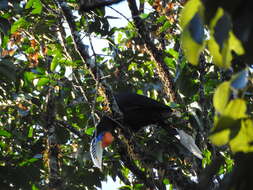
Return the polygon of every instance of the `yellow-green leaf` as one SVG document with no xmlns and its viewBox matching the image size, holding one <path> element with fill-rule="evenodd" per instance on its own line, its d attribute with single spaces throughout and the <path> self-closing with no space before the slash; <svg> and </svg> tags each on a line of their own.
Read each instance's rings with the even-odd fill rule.
<svg viewBox="0 0 253 190">
<path fill-rule="evenodd" d="M 22 17 L 21 18 L 14 22 L 11 27 L 11 33 L 13 33 L 17 31 L 18 29 L 28 26 L 28 22 Z"/>
<path fill-rule="evenodd" d="M 222 58 L 223 60 L 221 53 L 219 52 L 219 48 L 220 49 L 218 44 L 215 40 L 213 36 L 211 36 L 207 43 L 208 44 L 208 48 L 210 52 L 210 53 L 213 57 L 213 60 L 214 64 L 218 66 L 219 67 L 223 67 L 223 63 Z"/>
<path fill-rule="evenodd" d="M 224 130 L 223 130 L 217 133 L 215 133 L 209 136 L 209 138 L 213 144 L 215 144 L 217 146 L 222 146 L 228 143 L 229 141 L 230 129 L 226 129 Z"/>
<path fill-rule="evenodd" d="M 235 119 L 239 119 L 247 117 L 246 112 L 247 108 L 245 100 L 239 98 L 237 99 L 231 100 L 228 105 L 227 105 L 225 109 L 224 114 L 225 115 L 231 118 Z"/>
<path fill-rule="evenodd" d="M 0 136 L 2 136 L 10 138 L 11 137 L 11 133 L 7 132 L 9 131 L 3 130 L 0 129 Z"/>
<path fill-rule="evenodd" d="M 180 20 L 180 25 L 183 31 L 182 30 L 181 41 L 183 50 L 185 55 L 187 59 L 191 64 L 196 65 L 198 64 L 199 56 L 204 47 L 204 28 L 202 19 L 204 10 L 204 8 L 200 0 L 191 0 L 189 1 L 188 1 L 181 13 Z"/>
<path fill-rule="evenodd" d="M 187 59 L 191 64 L 196 65 L 198 64 L 199 56 L 202 51 L 204 47 L 204 44 L 200 44 L 194 41 L 192 38 L 188 29 L 184 30 L 181 36 L 181 41 L 184 52 L 185 55 Z"/>
<path fill-rule="evenodd" d="M 217 89 L 215 91 L 213 99 L 213 103 L 216 110 L 217 111 L 221 114 L 224 112 L 225 108 L 228 103 L 228 102 L 230 95 L 230 82 L 223 82 L 223 83 L 219 85 Z"/>
<path fill-rule="evenodd" d="M 229 68 L 231 63 L 232 57 L 229 47 L 229 31 L 231 27 L 229 18 L 227 14 L 225 14 L 222 8 L 219 8 L 214 18 L 211 20 L 210 25 L 210 38 L 208 41 L 208 47 L 210 52 L 213 57 L 213 61 L 216 66 L 223 68 Z"/>
<path fill-rule="evenodd" d="M 221 61 L 222 66 L 221 67 L 225 68 L 229 68 L 231 66 L 232 56 L 231 50 L 229 44 L 229 40 L 226 40 L 224 44 L 223 45 L 222 52 L 221 50 L 222 62 Z"/>
<path fill-rule="evenodd" d="M 50 82 L 50 79 L 48 78 L 43 77 L 39 79 L 36 85 L 38 87 L 44 86 Z"/>
<path fill-rule="evenodd" d="M 32 8 L 33 10 L 32 9 L 32 14 L 40 14 L 42 10 L 42 4 L 40 0 L 29 0 L 26 5 L 25 8 L 26 9 Z"/>
<path fill-rule="evenodd" d="M 55 71 L 56 68 L 59 64 L 61 57 L 62 56 L 60 52 L 57 52 L 57 53 L 54 57 L 50 65 L 50 69 L 51 71 Z"/>
<path fill-rule="evenodd" d="M 208 41 L 208 47 L 210 52 L 213 57 L 213 61 L 216 66 L 223 68 L 229 68 L 231 65 L 232 58 L 232 54 L 231 52 L 232 50 L 238 54 L 239 55 L 240 55 L 244 54 L 244 50 L 241 43 L 232 32 L 232 25 L 231 20 L 229 16 L 226 12 L 224 12 L 222 8 L 219 8 L 214 18 L 211 20 L 210 25 L 210 38 Z"/>
<path fill-rule="evenodd" d="M 222 116 L 218 118 L 216 118 L 216 120 L 215 125 L 210 134 L 209 138 L 212 142 L 214 144 L 218 146 L 222 146 L 228 143 L 233 136 L 237 132 L 239 131 L 241 124 L 240 120 L 238 119 L 234 119 L 226 116 Z"/>
<path fill-rule="evenodd" d="M 253 152 L 253 121 L 250 119 L 246 119 L 248 120 L 242 120 L 241 123 L 241 127 L 239 132 L 236 137 L 232 139 L 229 143 L 231 149 L 233 153 L 240 152 L 245 152 L 245 153 L 249 152 Z"/>
<path fill-rule="evenodd" d="M 231 30 L 229 33 L 228 39 L 224 41 L 222 50 L 221 48 L 212 35 L 208 41 L 208 47 L 210 52 L 213 57 L 213 61 L 216 66 L 223 68 L 229 68 L 231 65 L 232 58 L 232 54 L 231 51 L 233 50 L 239 55 L 240 55 L 244 54 L 244 50 L 240 41 L 236 38 L 232 32 Z"/>
<path fill-rule="evenodd" d="M 210 24 L 210 28 L 213 29 L 214 29 L 215 26 L 217 22 L 224 13 L 223 9 L 222 8 L 218 8 L 218 9 L 215 16 L 211 21 Z M 215 32 L 213 30 L 212 29 L 211 33 Z"/>
<path fill-rule="evenodd" d="M 201 6 L 203 7 L 202 2 L 201 4 L 200 0 L 191 0 L 187 2 L 184 8 L 181 13 L 180 18 L 180 25 L 183 30 L 188 24 L 192 18 L 198 11 Z"/>
<path fill-rule="evenodd" d="M 229 42 L 230 46 L 230 49 L 235 51 L 238 55 L 241 55 L 245 53 L 244 49 L 241 42 L 233 33 L 234 32 L 230 32 Z"/>
</svg>

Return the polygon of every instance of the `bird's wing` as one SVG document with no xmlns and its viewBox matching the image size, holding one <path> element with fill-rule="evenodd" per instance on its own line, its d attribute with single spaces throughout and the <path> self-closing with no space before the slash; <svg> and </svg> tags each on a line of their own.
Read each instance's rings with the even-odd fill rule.
<svg viewBox="0 0 253 190">
<path fill-rule="evenodd" d="M 119 106 L 122 111 L 128 111 L 140 109 L 148 109 L 167 110 L 171 111 L 171 108 L 159 102 L 145 96 L 132 93 L 122 93 L 115 95 L 116 100 Z"/>
</svg>

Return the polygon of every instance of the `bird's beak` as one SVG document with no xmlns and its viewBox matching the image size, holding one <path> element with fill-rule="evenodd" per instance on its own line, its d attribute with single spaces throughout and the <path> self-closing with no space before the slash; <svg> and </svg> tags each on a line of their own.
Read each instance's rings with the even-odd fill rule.
<svg viewBox="0 0 253 190">
<path fill-rule="evenodd" d="M 91 157 L 93 162 L 95 166 L 99 168 L 101 171 L 102 169 L 102 158 L 103 154 L 102 139 L 99 139 L 99 141 L 96 137 L 92 139 L 90 149 Z"/>
</svg>

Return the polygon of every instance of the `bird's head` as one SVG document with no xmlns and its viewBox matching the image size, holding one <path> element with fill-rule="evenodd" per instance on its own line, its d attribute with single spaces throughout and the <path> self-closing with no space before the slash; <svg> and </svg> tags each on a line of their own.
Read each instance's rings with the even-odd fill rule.
<svg viewBox="0 0 253 190">
<path fill-rule="evenodd" d="M 103 149 L 108 146 L 113 142 L 114 138 L 110 131 L 104 131 L 94 136 L 91 142 L 90 153 L 91 151 L 91 157 L 94 164 L 94 165 L 102 170 L 102 165 Z"/>
<path fill-rule="evenodd" d="M 111 132 L 109 131 L 106 131 L 102 132 L 96 137 L 97 141 L 101 141 L 101 148 L 104 148 L 108 146 L 113 143 L 114 138 Z"/>
<path fill-rule="evenodd" d="M 117 127 L 117 123 L 116 123 L 110 118 L 106 116 L 103 116 L 97 126 L 92 139 L 91 144 L 90 151 L 92 160 L 95 166 L 101 169 L 102 169 L 102 163 L 103 149 L 108 146 L 113 142 L 114 138 L 111 132 L 112 131 Z"/>
</svg>

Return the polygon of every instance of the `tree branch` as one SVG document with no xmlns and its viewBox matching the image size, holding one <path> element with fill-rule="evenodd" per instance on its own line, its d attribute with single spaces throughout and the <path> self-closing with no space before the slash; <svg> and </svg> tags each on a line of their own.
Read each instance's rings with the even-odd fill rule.
<svg viewBox="0 0 253 190">
<path fill-rule="evenodd" d="M 84 138 L 84 134 L 69 124 L 65 121 L 57 120 L 56 119 L 56 123 L 60 125 L 61 127 L 65 127 L 66 128 L 70 131 L 76 135 L 80 138 L 82 138 L 80 139 Z"/>
<path fill-rule="evenodd" d="M 143 40 L 145 45 L 148 52 L 154 60 L 156 64 L 158 72 L 158 75 L 160 79 L 163 84 L 163 87 L 164 91 L 170 99 L 170 101 L 177 102 L 176 99 L 175 89 L 173 83 L 171 75 L 164 61 L 165 56 L 163 54 L 162 50 L 157 49 L 155 45 L 152 41 L 144 23 L 140 17 L 139 16 L 139 11 L 137 8 L 136 1 L 134 0 L 128 0 L 128 4 L 132 14 L 132 17 L 134 21 L 136 28 L 137 28 L 140 35 Z"/>
<path fill-rule="evenodd" d="M 48 135 L 47 138 L 47 146 L 48 158 L 49 178 L 49 188 L 55 189 L 55 190 L 59 189 L 60 190 L 61 188 L 62 180 L 61 182 L 60 172 L 59 155 L 60 151 L 56 136 L 55 119 L 55 99 L 53 89 L 51 88 L 48 93 L 46 101 L 46 108 L 44 121 L 46 121 L 45 124 L 45 128 Z"/>
<path fill-rule="evenodd" d="M 71 10 L 68 6 L 66 2 L 63 0 L 57 0 L 59 6 L 62 11 L 65 18 L 69 26 L 74 44 L 76 50 L 80 56 L 81 60 L 84 62 L 92 77 L 97 83 L 98 81 L 98 93 L 105 98 L 104 102 L 107 107 L 108 112 L 119 115 L 121 113 L 120 112 L 115 99 L 113 95 L 111 86 L 104 80 L 102 81 L 100 80 L 100 76 L 103 77 L 103 73 L 101 70 L 97 71 L 97 67 L 93 68 L 92 67 L 89 63 L 90 61 L 90 57 L 86 49 L 86 47 L 83 43 L 79 33 L 75 22 L 74 16 Z"/>
</svg>

